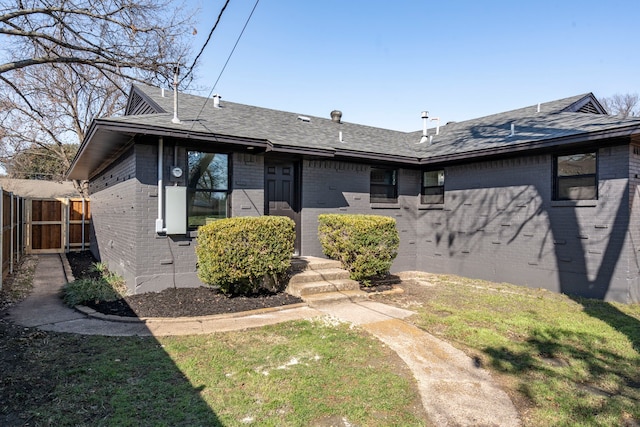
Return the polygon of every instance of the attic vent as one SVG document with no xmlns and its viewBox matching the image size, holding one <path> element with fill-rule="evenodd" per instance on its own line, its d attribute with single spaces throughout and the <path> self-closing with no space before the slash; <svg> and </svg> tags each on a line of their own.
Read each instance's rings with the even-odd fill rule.
<svg viewBox="0 0 640 427">
<path fill-rule="evenodd" d="M 583 106 L 579 109 L 578 108 L 577 112 L 582 113 L 595 114 L 599 114 L 598 110 L 592 102 L 588 102 Z"/>
<path fill-rule="evenodd" d="M 147 102 L 146 103 L 141 95 L 134 91 L 131 95 L 125 114 L 126 115 L 133 115 L 152 114 L 156 112 Z"/>
<path fill-rule="evenodd" d="M 307 116 L 301 116 L 301 115 L 297 117 L 298 120 L 304 122 L 310 122 L 311 120 L 311 118 Z"/>
</svg>

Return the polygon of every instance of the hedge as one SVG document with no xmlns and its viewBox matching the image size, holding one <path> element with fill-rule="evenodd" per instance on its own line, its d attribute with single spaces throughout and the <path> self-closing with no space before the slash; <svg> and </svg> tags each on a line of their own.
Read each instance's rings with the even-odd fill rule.
<svg viewBox="0 0 640 427">
<path fill-rule="evenodd" d="M 399 245 L 399 237 L 396 227 L 395 218 L 373 215 L 326 214 L 320 214 L 319 219 L 319 237 L 325 256 L 341 261 L 343 267 L 349 271 L 351 278 L 367 284 L 372 277 L 388 274 L 394 259 L 396 258 Z"/>
<path fill-rule="evenodd" d="M 295 233 L 295 222 L 289 218 L 277 216 L 264 216 L 260 217 L 237 217 L 218 220 L 198 228 L 196 252 L 198 263 L 198 276 L 206 284 L 219 286 L 223 292 L 233 294 L 248 294 L 257 292 L 263 287 L 276 291 L 281 290 L 283 276 L 291 266 L 291 257 L 294 251 Z"/>
</svg>

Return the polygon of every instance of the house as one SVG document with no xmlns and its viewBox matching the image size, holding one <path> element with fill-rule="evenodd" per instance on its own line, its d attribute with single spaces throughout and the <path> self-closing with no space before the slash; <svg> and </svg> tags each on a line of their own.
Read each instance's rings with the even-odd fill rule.
<svg viewBox="0 0 640 427">
<path fill-rule="evenodd" d="M 173 286 L 199 286 L 194 248 L 197 227 L 217 218 L 236 216 L 287 215 L 297 223 L 296 252 L 302 255 L 323 256 L 317 236 L 317 215 L 327 212 L 389 215 L 396 218 L 401 242 L 393 271 L 422 271 L 448 273 L 549 289 L 554 291 L 623 302 L 640 302 L 640 198 L 636 197 L 640 173 L 640 120 L 610 116 L 591 93 L 458 123 L 449 123 L 427 130 L 425 113 L 423 131 L 407 133 L 344 122 L 338 110 L 323 118 L 273 110 L 180 93 L 176 111 L 171 91 L 136 84 L 131 90 L 125 116 L 94 120 L 68 173 L 70 179 L 88 179 L 93 211 L 92 252 L 115 272 L 123 276 L 132 292 L 156 291 Z"/>
</svg>

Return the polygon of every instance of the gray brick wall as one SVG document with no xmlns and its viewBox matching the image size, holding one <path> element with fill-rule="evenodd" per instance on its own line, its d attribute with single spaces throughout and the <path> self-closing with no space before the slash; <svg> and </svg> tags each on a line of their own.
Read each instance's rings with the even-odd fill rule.
<svg viewBox="0 0 640 427">
<path fill-rule="evenodd" d="M 137 235 L 136 218 L 138 214 L 136 203 L 136 189 L 137 185 L 134 148 L 131 148 L 109 167 L 103 171 L 90 182 L 89 189 L 91 201 L 93 233 L 90 248 L 95 257 L 106 264 L 110 270 L 124 277 L 128 283 L 133 283 L 136 275 L 137 261 L 135 246 L 135 240 Z"/>
<path fill-rule="evenodd" d="M 370 165 L 327 160 L 305 160 L 301 162 L 302 176 L 301 250 L 303 255 L 323 256 L 317 236 L 317 216 L 323 212 L 386 215 L 396 219 L 401 243 L 392 271 L 415 270 L 457 274 L 621 301 L 639 301 L 640 229 L 636 213 L 640 211 L 640 198 L 635 196 L 640 178 L 640 149 L 624 145 L 599 149 L 599 199 L 594 202 L 567 203 L 552 201 L 552 155 L 539 155 L 445 167 L 445 205 L 420 205 L 421 172 L 417 170 L 398 169 L 399 201 L 394 205 L 372 205 L 369 200 Z M 138 144 L 90 182 L 95 237 L 90 248 L 114 271 L 124 276 L 132 292 L 155 291 L 174 286 L 200 286 L 196 271 L 195 240 L 194 236 L 160 236 L 155 233 L 157 210 L 157 144 Z M 255 216 L 264 214 L 264 155 L 236 154 L 232 156 L 230 211 L 232 216 Z M 170 140 L 165 147 L 165 185 L 186 185 L 184 180 L 171 181 L 168 169 L 175 163 L 184 164 L 186 151 L 182 148 L 177 151 L 178 159 L 174 160 L 174 150 Z"/>
<path fill-rule="evenodd" d="M 592 202 L 588 201 L 575 203 L 552 201 L 553 159 L 551 155 L 533 156 L 450 167 L 446 169 L 445 204 L 442 210 L 420 210 L 417 269 L 439 273 L 448 273 L 550 289 L 557 292 L 572 293 L 617 300 L 625 300 L 628 289 L 628 255 L 630 250 L 626 237 L 628 218 L 628 146 L 599 149 L 599 200 Z"/>
<path fill-rule="evenodd" d="M 318 215 L 322 213 L 371 214 L 389 216 L 396 219 L 401 242 L 398 255 L 391 271 L 415 270 L 416 245 L 415 232 L 415 214 L 420 186 L 420 172 L 401 168 L 398 172 L 398 203 L 393 205 L 371 204 L 369 199 L 370 181 L 370 165 L 323 160 L 305 160 L 302 165 L 302 251 L 302 255 L 323 256 L 321 247 L 317 237 L 318 223 Z"/>
<path fill-rule="evenodd" d="M 631 144 L 629 148 L 629 210 L 630 210 L 628 239 L 629 249 L 629 262 L 628 275 L 627 279 L 629 288 L 629 292 L 626 300 L 635 302 L 640 301 L 640 194 L 639 190 L 640 180 L 640 146 Z"/>
<path fill-rule="evenodd" d="M 264 214 L 264 156 L 241 153 L 236 153 L 233 155 L 232 172 L 232 186 L 233 192 L 231 198 L 231 216 L 259 216 Z"/>
</svg>

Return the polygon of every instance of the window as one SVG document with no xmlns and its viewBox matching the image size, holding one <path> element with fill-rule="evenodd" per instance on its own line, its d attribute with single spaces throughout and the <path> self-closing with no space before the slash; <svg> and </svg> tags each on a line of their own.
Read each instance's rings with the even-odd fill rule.
<svg viewBox="0 0 640 427">
<path fill-rule="evenodd" d="M 593 200 L 597 199 L 597 152 L 588 152 L 568 155 L 555 156 L 555 169 L 554 200 Z"/>
<path fill-rule="evenodd" d="M 370 175 L 370 203 L 397 203 L 397 169 L 388 169 L 372 167 Z"/>
<path fill-rule="evenodd" d="M 444 204 L 444 178 L 445 180 L 444 170 L 438 170 L 436 171 L 424 171 L 422 180 L 421 203 L 424 204 Z"/>
<path fill-rule="evenodd" d="M 226 218 L 228 214 L 227 203 L 229 191 L 229 155 L 223 154 L 189 151 L 188 156 L 187 210 L 188 228 L 195 229 L 211 221 L 222 218 Z"/>
</svg>

